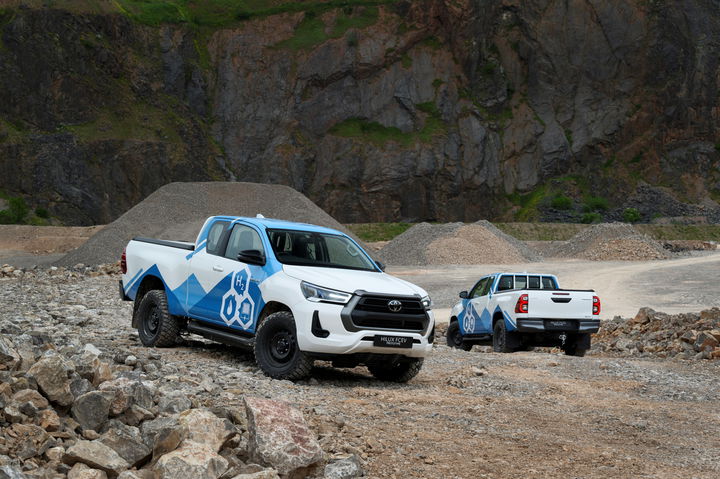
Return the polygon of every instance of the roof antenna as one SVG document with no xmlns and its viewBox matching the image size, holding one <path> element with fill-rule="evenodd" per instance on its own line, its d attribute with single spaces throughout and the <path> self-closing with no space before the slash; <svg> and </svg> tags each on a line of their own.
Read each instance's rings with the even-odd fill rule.
<svg viewBox="0 0 720 479">
<path fill-rule="evenodd" d="M 256 213 L 256 218 L 265 218 L 262 214 L 258 213 L 257 215 Z"/>
</svg>

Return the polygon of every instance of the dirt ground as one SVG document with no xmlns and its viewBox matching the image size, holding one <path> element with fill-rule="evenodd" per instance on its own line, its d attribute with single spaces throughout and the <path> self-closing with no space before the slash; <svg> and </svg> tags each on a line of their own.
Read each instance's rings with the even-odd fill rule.
<svg viewBox="0 0 720 479">
<path fill-rule="evenodd" d="M 295 383 L 268 379 L 258 369 L 249 353 L 189 336 L 184 346 L 156 351 L 142 347 L 130 324 L 131 304 L 117 298 L 117 276 L 92 277 L 55 271 L 50 275 L 41 272 L 0 280 L 0 321 L 10 321 L 27 330 L 44 331 L 58 341 L 94 344 L 112 358 L 119 350 L 145 360 L 152 351 L 161 355 L 158 377 L 170 384 L 180 381 L 192 389 L 195 404 L 242 407 L 242 396 L 249 395 L 286 400 L 302 409 L 329 457 L 353 453 L 364 459 L 367 478 L 571 478 L 716 478 L 720 472 L 720 415 L 716 409 L 720 395 L 720 361 L 633 359 L 605 357 L 591 350 L 586 358 L 578 358 L 540 351 L 509 354 L 488 353 L 477 347 L 469 352 L 447 348 L 441 336 L 419 375 L 406 385 L 375 381 L 363 367 L 350 370 L 333 369 L 327 363 L 317 363 L 311 379 Z"/>
<path fill-rule="evenodd" d="M 720 417 L 717 406 L 720 395 L 720 361 L 699 361 L 611 358 L 591 350 L 584 359 L 539 351 L 499 355 L 478 347 L 469 352 L 447 348 L 441 336 L 419 375 L 406 386 L 375 381 L 364 368 L 339 370 L 318 362 L 310 380 L 294 383 L 265 378 L 247 352 L 191 338 L 183 347 L 162 350 L 163 378 L 214 385 L 221 395 L 198 388 L 195 400 L 206 405 L 242 405 L 242 395 L 257 395 L 289 401 L 303 410 L 328 455 L 355 453 L 364 459 L 367 478 L 641 478 L 715 478 L 720 476 Z M 568 260 L 515 265 L 494 265 L 390 268 L 389 272 L 425 287 L 436 301 L 438 320 L 447 320 L 447 308 L 456 300 L 458 291 L 471 287 L 480 275 L 495 271 L 537 271 L 557 274 L 564 287 L 595 288 L 603 300 L 603 317 L 633 316 L 642 305 L 670 313 L 693 311 L 720 305 L 716 286 L 720 277 L 720 251 L 672 260 L 637 262 L 595 262 Z M 28 327 L 47 330 L 54 337 L 91 342 L 110 355 L 121 349 L 142 358 L 148 355 L 129 326 L 131 305 L 117 299 L 117 276 L 36 276 L 7 278 L 0 282 L 0 320 L 28 321 Z"/>
</svg>

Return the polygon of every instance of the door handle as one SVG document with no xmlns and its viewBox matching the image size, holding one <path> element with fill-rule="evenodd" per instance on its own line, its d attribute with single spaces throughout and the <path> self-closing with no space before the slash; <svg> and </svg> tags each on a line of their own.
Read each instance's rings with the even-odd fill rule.
<svg viewBox="0 0 720 479">
<path fill-rule="evenodd" d="M 225 270 L 221 267 L 216 265 L 217 266 L 213 266 L 213 271 L 219 272 L 223 272 Z"/>
</svg>

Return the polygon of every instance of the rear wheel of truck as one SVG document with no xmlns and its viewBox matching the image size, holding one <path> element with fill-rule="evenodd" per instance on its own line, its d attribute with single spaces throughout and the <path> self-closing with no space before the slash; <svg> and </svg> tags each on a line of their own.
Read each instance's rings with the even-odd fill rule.
<svg viewBox="0 0 720 479">
<path fill-rule="evenodd" d="M 176 317 L 172 316 L 168 310 L 166 293 L 161 290 L 150 290 L 143 297 L 138 307 L 137 313 L 139 318 L 138 331 L 140 340 L 144 346 L 153 347 L 170 347 L 176 345 L 180 331 L 180 324 Z"/>
<path fill-rule="evenodd" d="M 275 379 L 299 380 L 309 375 L 314 361 L 300 350 L 297 343 L 296 326 L 291 311 L 279 311 L 268 316 L 260 325 L 257 330 L 254 345 L 254 355 L 259 366 L 264 373 Z"/>
<path fill-rule="evenodd" d="M 494 324 L 493 329 L 493 351 L 496 352 L 508 353 L 513 352 L 512 348 L 508 347 L 508 333 L 503 319 L 500 319 Z"/>
<path fill-rule="evenodd" d="M 468 344 L 464 342 L 460 329 L 458 321 L 452 321 L 448 327 L 446 334 L 447 346 L 454 348 L 462 349 L 469 352 L 472 348 L 472 344 Z"/>
<path fill-rule="evenodd" d="M 416 376 L 421 370 L 424 360 L 423 358 L 404 358 L 384 363 L 372 363 L 367 365 L 369 371 L 378 380 L 402 383 L 407 382 Z"/>
<path fill-rule="evenodd" d="M 565 355 L 580 357 L 582 357 L 585 355 L 586 351 L 585 349 L 578 348 L 577 346 L 573 345 L 569 346 L 564 349 Z"/>
</svg>

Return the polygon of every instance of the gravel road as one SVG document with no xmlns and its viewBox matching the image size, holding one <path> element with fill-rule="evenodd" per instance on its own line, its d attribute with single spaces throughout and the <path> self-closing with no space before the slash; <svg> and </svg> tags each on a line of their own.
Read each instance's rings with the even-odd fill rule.
<svg viewBox="0 0 720 479">
<path fill-rule="evenodd" d="M 640 477 L 667 478 L 716 478 L 720 472 L 720 415 L 716 412 L 720 393 L 720 361 L 638 360 L 593 356 L 577 358 L 539 352 L 507 355 L 453 350 L 438 344 L 417 378 L 405 386 L 374 381 L 364 369 L 335 370 L 322 363 L 315 368 L 312 379 L 297 384 L 265 378 L 247 353 L 190 337 L 180 348 L 158 350 L 161 357 L 145 372 L 171 384 L 181 383 L 190 389 L 193 402 L 203 405 L 240 405 L 243 395 L 265 396 L 288 401 L 302 408 L 328 454 L 351 452 L 363 457 L 368 477 L 386 478 L 569 477 L 595 478 Z M 129 324 L 131 305 L 117 299 L 117 278 L 59 271 L 30 273 L 0 279 L 0 324 L 13 323 L 27 331 L 45 331 L 57 345 L 92 343 L 111 357 L 120 351 L 134 354 L 142 365 L 152 350 L 142 347 Z M 708 264 L 688 258 L 680 265 L 681 271 L 716 268 L 720 255 L 707 258 Z M 481 267 L 462 274 L 480 274 Z M 441 282 L 437 271 L 431 280 Z"/>
<path fill-rule="evenodd" d="M 720 252 L 696 252 L 692 256 L 660 261 L 592 261 L 555 259 L 536 263 L 485 265 L 405 267 L 396 266 L 388 268 L 389 273 L 419 285 L 429 291 L 437 308 L 446 314 L 451 306 L 458 301 L 458 293 L 462 290 L 469 290 L 482 275 L 500 271 L 525 271 L 556 274 L 563 288 L 594 289 L 602 300 L 602 317 L 609 319 L 616 315 L 632 318 L 642 306 L 650 306 L 656 310 L 671 313 L 694 311 L 720 306 L 720 298 L 715 285 L 720 284 Z M 447 321 L 446 317 L 439 315 L 438 320 Z"/>
</svg>

